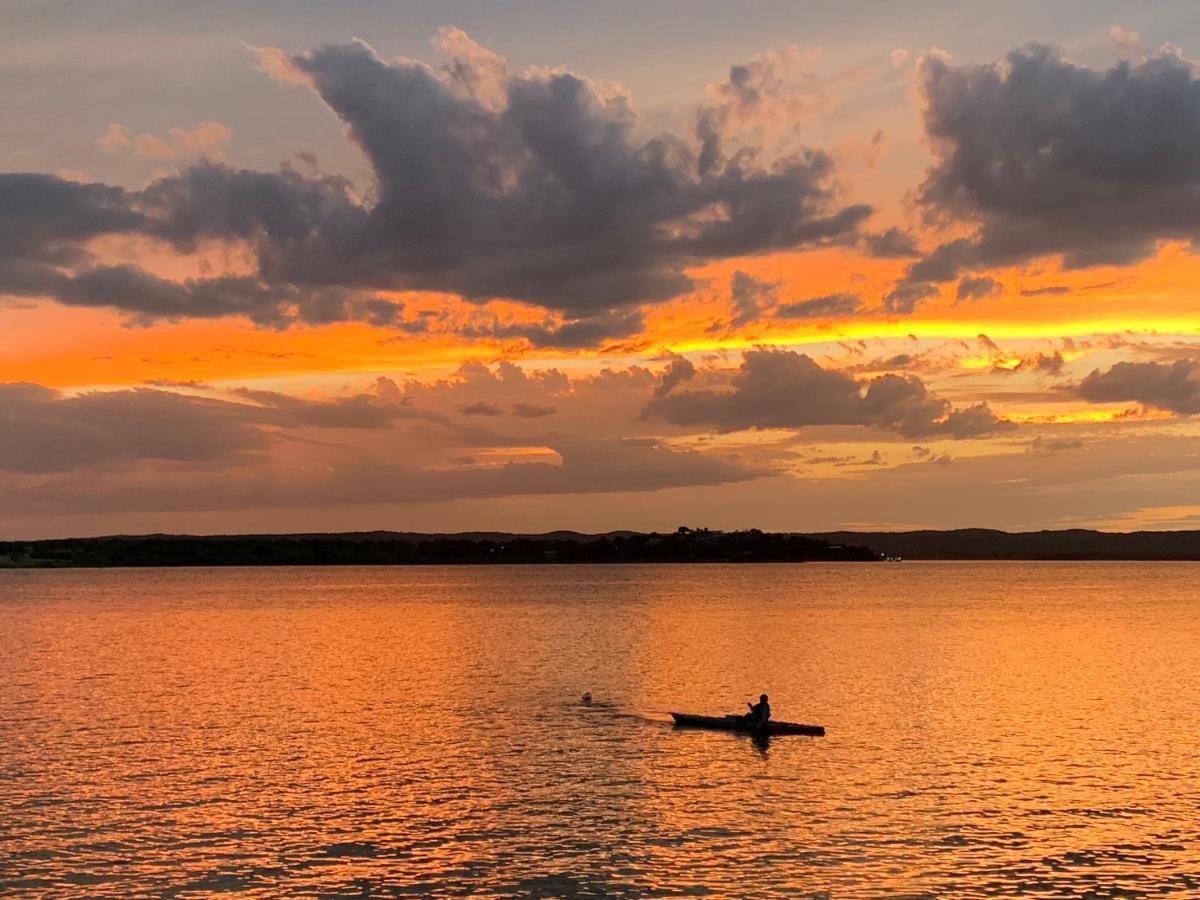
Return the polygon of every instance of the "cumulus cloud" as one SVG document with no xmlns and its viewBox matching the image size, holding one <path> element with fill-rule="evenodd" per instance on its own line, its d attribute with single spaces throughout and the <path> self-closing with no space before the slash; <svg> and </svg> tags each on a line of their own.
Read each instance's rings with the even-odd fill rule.
<svg viewBox="0 0 1200 900">
<path fill-rule="evenodd" d="M 919 377 L 890 374 L 863 381 L 846 374 L 823 368 L 809 356 L 791 351 L 761 349 L 745 352 L 741 366 L 718 385 L 662 394 L 649 400 L 645 414 L 679 425 L 708 426 L 720 432 L 820 425 L 863 425 L 889 430 L 908 437 L 941 436 L 963 438 L 989 434 L 1012 426 L 995 415 L 985 403 L 955 410 L 948 401 L 931 395 Z"/>
<path fill-rule="evenodd" d="M 349 215 L 348 184 L 338 179 L 305 179 L 291 172 L 273 174 L 239 172 L 214 164 L 201 164 L 178 176 L 161 179 L 139 194 L 100 184 L 80 184 L 45 175 L 0 175 L 0 293 L 19 296 L 51 296 L 67 305 L 117 308 L 142 321 L 243 315 L 261 324 L 281 325 L 298 319 L 315 323 L 370 317 L 378 311 L 367 306 L 368 293 L 334 284 L 275 277 L 268 247 L 287 247 L 297 255 L 325 241 Z M 99 236 L 139 233 L 168 241 L 183 253 L 195 250 L 202 239 L 217 237 L 260 243 L 260 274 L 169 280 L 132 265 L 104 265 L 88 250 L 88 243 Z"/>
<path fill-rule="evenodd" d="M 1140 36 L 1137 32 L 1119 25 L 1114 25 L 1109 28 L 1109 37 L 1114 54 L 1122 61 L 1137 61 L 1145 57 L 1145 51 Z"/>
<path fill-rule="evenodd" d="M 1178 359 L 1174 363 L 1142 362 L 1118 362 L 1106 371 L 1094 370 L 1076 386 L 1077 393 L 1087 401 L 1097 403 L 1106 402 L 1135 401 L 1147 406 L 1169 411 L 1179 415 L 1192 415 L 1200 413 L 1200 359 Z"/>
<path fill-rule="evenodd" d="M 96 142 L 99 147 L 108 152 L 127 150 L 144 159 L 161 162 L 193 158 L 221 159 L 224 154 L 224 147 L 232 138 L 232 131 L 223 123 L 212 121 L 204 121 L 190 128 L 173 127 L 161 134 L 141 133 L 131 137 L 126 127 L 113 122 Z"/>
<path fill-rule="evenodd" d="M 361 319 L 389 327 L 402 324 L 398 310 L 373 295 L 379 290 L 435 290 L 482 302 L 501 296 L 544 307 L 555 319 L 511 334 L 541 346 L 590 346 L 641 328 L 637 306 L 677 296 L 694 286 L 685 270 L 709 260 L 852 240 L 871 208 L 838 203 L 832 158 L 817 149 L 770 154 L 761 147 L 722 144 L 732 125 L 795 111 L 798 95 L 781 81 L 796 54 L 768 55 L 731 72 L 730 81 L 698 113 L 709 137 L 663 133 L 647 138 L 630 99 L 623 91 L 562 70 L 510 71 L 503 59 L 455 29 L 444 29 L 436 43 L 448 59 L 440 68 L 409 60 L 383 60 L 367 44 L 327 45 L 293 57 L 271 49 L 257 51 L 261 67 L 277 78 L 310 86 L 341 120 L 370 163 L 375 181 L 366 200 L 346 180 L 297 171 L 261 172 L 232 168 L 214 161 L 230 132 L 217 122 L 136 137 L 115 123 L 99 140 L 106 150 L 129 150 L 159 160 L 211 157 L 134 192 L 98 184 L 76 185 L 48 176 L 0 175 L 0 292 L 122 309 L 141 319 L 244 315 L 264 325 Z M 170 282 L 129 266 L 104 269 L 86 252 L 89 239 L 122 232 L 168 241 L 179 253 L 192 253 L 204 241 L 235 242 L 253 252 L 257 269 L 233 278 Z"/>
<path fill-rule="evenodd" d="M 752 127 L 771 133 L 776 141 L 785 138 L 816 112 L 830 107 L 835 101 L 816 72 L 821 54 L 820 49 L 791 46 L 782 51 L 760 54 L 747 63 L 732 65 L 726 82 L 709 86 L 709 99 L 699 112 L 696 130 L 701 146 L 698 161 L 700 175 L 715 171 L 730 154 L 730 143 L 737 150 L 736 142 L 740 131 Z"/>
<path fill-rule="evenodd" d="M 373 166 L 379 195 L 352 246 L 324 261 L 329 266 L 351 266 L 362 277 L 392 286 L 450 290 L 476 300 L 505 295 L 581 316 L 629 304 L 666 299 L 692 286 L 682 269 L 693 262 L 845 238 L 870 213 L 866 207 L 837 207 L 831 190 L 832 161 L 812 150 L 760 165 L 744 153 L 702 162 L 703 150 L 681 137 L 665 133 L 644 142 L 637 138 L 638 116 L 625 93 L 564 71 L 536 70 L 512 74 L 498 57 L 456 32 L 442 35 L 441 47 L 451 58 L 443 71 L 413 61 L 384 61 L 365 45 L 325 46 L 290 60 L 346 126 Z"/>
<path fill-rule="evenodd" d="M 925 60 L 922 68 L 926 129 L 937 158 L 917 194 L 930 220 L 947 219 L 976 225 L 975 237 L 946 242 L 909 269 L 906 286 L 955 280 L 964 270 L 1023 263 L 1037 257 L 1056 256 L 1068 267 L 1131 263 L 1151 255 L 1161 239 L 1200 239 L 1200 90 L 1191 62 L 1167 50 L 1101 70 L 1073 63 L 1053 48 L 1032 44 L 1009 54 L 1003 63 L 960 66 L 934 56 Z M 1123 32 L 1118 37 L 1127 46 L 1133 38 Z"/>
<path fill-rule="evenodd" d="M 690 380 L 695 376 L 696 370 L 694 364 L 684 357 L 673 358 L 663 373 L 660 381 L 654 391 L 654 397 L 663 397 L 670 393 L 677 385 Z"/>
</svg>

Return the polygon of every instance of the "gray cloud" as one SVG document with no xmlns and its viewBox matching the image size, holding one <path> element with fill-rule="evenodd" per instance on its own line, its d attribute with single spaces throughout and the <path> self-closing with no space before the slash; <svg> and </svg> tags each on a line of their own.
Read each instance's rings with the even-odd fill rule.
<svg viewBox="0 0 1200 900">
<path fill-rule="evenodd" d="M 368 202 L 344 179 L 294 171 L 256 172 L 206 161 L 158 180 L 140 192 L 37 175 L 0 175 L 0 293 L 55 297 L 66 304 L 113 307 L 142 320 L 242 315 L 267 326 L 359 319 L 405 330 L 401 307 L 372 295 L 379 290 L 424 289 L 457 293 L 475 302 L 501 296 L 543 306 L 562 320 L 513 333 L 540 346 L 591 346 L 642 327 L 635 306 L 674 297 L 694 286 L 685 269 L 712 259 L 853 240 L 870 207 L 838 205 L 831 157 L 811 149 L 779 157 L 746 146 L 733 153 L 693 137 L 665 133 L 643 140 L 637 115 L 624 94 L 558 69 L 510 73 L 502 59 L 451 28 L 439 37 L 449 60 L 440 70 L 408 60 L 384 61 L 364 44 L 325 46 L 292 58 L 270 50 L 268 69 L 309 84 L 342 121 L 371 164 L 375 182 Z M 122 232 L 166 240 L 180 252 L 194 252 L 204 240 L 243 241 L 258 264 L 253 275 L 171 282 L 130 266 L 98 267 L 84 248 L 88 239 Z"/>
<path fill-rule="evenodd" d="M 1026 453 L 1045 455 L 1082 448 L 1084 444 L 1083 440 L 1071 438 L 1059 438 L 1038 436 L 1026 448 Z"/>
<path fill-rule="evenodd" d="M 971 300 L 980 299 L 995 295 L 1001 291 L 1002 287 L 998 281 L 987 276 L 965 277 L 960 280 L 957 289 L 956 295 L 958 300 Z"/>
<path fill-rule="evenodd" d="M 645 413 L 678 425 L 709 426 L 720 432 L 819 425 L 864 425 L 890 430 L 908 437 L 942 436 L 964 438 L 996 432 L 1013 426 L 995 415 L 985 403 L 955 410 L 948 401 L 930 395 L 920 378 L 890 374 L 863 381 L 839 372 L 824 369 L 808 356 L 790 351 L 762 349 L 745 352 L 741 367 L 729 376 L 726 385 L 657 395 L 647 404 Z"/>
<path fill-rule="evenodd" d="M 1066 361 L 1061 351 L 1055 351 L 1051 354 L 1039 353 L 1031 357 L 1023 358 L 1016 368 L 1018 370 L 1032 369 L 1042 374 L 1055 375 L 1060 374 L 1066 366 Z"/>
<path fill-rule="evenodd" d="M 676 357 L 670 361 L 654 391 L 654 397 L 662 397 L 667 395 L 679 384 L 690 380 L 695 376 L 696 370 L 694 364 L 684 357 Z"/>
<path fill-rule="evenodd" d="M 733 327 L 741 327 L 760 318 L 776 301 L 779 284 L 763 281 L 739 270 L 734 272 L 730 280 L 730 292 L 735 314 L 729 323 Z"/>
<path fill-rule="evenodd" d="M 1200 413 L 1200 359 L 1180 359 L 1171 364 L 1152 362 L 1118 362 L 1106 371 L 1094 370 L 1076 386 L 1077 393 L 1087 401 L 1096 403 L 1105 402 L 1135 401 L 1147 406 L 1165 410 L 1181 415 L 1192 415 Z"/>
<path fill-rule="evenodd" d="M 862 305 L 858 297 L 849 293 L 841 293 L 784 303 L 779 302 L 779 284 L 758 279 L 742 271 L 735 271 L 731 277 L 730 290 L 734 313 L 729 325 L 733 327 L 740 327 L 768 316 L 785 319 L 803 319 L 854 315 L 861 311 Z"/>
<path fill-rule="evenodd" d="M 862 305 L 861 301 L 856 295 L 849 293 L 838 293 L 782 304 L 774 312 L 775 317 L 789 319 L 802 319 L 853 315 L 861 311 Z"/>
<path fill-rule="evenodd" d="M 56 391 L 32 384 L 0 384 L 0 471 L 28 473 L 56 472 L 85 467 L 107 466 L 145 459 L 206 463 L 264 449 L 269 441 L 239 405 L 158 390 L 140 389 L 65 396 Z"/>
<path fill-rule="evenodd" d="M 483 401 L 477 401 L 465 405 L 459 410 L 465 415 L 496 417 L 503 415 L 504 411 L 497 405 Z"/>
<path fill-rule="evenodd" d="M 870 255 L 883 258 L 902 258 L 920 256 L 920 250 L 914 237 L 910 234 L 896 227 L 892 227 L 882 232 L 865 234 L 862 240 L 862 246 Z"/>
<path fill-rule="evenodd" d="M 910 314 L 921 301 L 938 294 L 938 289 L 932 284 L 922 281 L 908 283 L 900 282 L 884 298 L 884 311 L 895 314 Z"/>
<path fill-rule="evenodd" d="M 444 414 L 413 408 L 392 382 L 381 378 L 370 391 L 332 400 L 306 399 L 272 391 L 236 389 L 218 398 L 150 388 L 66 394 L 34 384 L 0 384 L 0 471 L 35 473 L 122 465 L 149 460 L 199 464 L 238 464 L 260 456 L 278 436 L 306 428 L 373 430 L 390 428 L 403 419 L 442 425 L 453 438 L 454 426 Z M 205 384 L 185 385 L 211 391 Z"/>
<path fill-rule="evenodd" d="M 135 232 L 147 226 L 144 218 L 132 208 L 129 196 L 123 189 L 96 184 L 78 184 L 47 175 L 29 174 L 0 174 L 0 293 L 25 296 L 53 292 L 63 283 L 62 268 L 88 265 L 92 258 L 86 247 L 87 241 L 103 235 Z"/>
<path fill-rule="evenodd" d="M 460 330 L 465 337 L 481 337 L 505 340 L 524 339 L 535 347 L 579 348 L 592 347 L 637 334 L 642 329 L 644 322 L 641 312 L 635 309 L 604 312 L 594 315 L 557 321 L 548 319 L 540 323 L 505 323 L 495 320 L 490 323 L 470 325 Z"/>
<path fill-rule="evenodd" d="M 917 195 L 931 219 L 946 217 L 978 225 L 976 237 L 946 242 L 909 269 L 907 283 L 950 281 L 966 269 L 1017 264 L 1042 256 L 1061 256 L 1066 267 L 1132 263 L 1151 254 L 1160 239 L 1200 239 L 1200 87 L 1190 63 L 1169 50 L 1102 71 L 1073 63 L 1052 47 L 1032 45 L 1010 53 L 1002 64 L 956 66 L 935 57 L 925 60 L 922 81 L 927 102 L 925 126 L 938 157 Z"/>
<path fill-rule="evenodd" d="M 693 451 L 673 449 L 653 439 L 593 439 L 558 437 L 548 442 L 560 460 L 450 469 L 422 468 L 372 456 L 345 457 L 315 470 L 307 466 L 251 466 L 216 470 L 111 472 L 90 475 L 86 480 L 67 474 L 36 482 L 0 474 L 8 515 L 45 515 L 122 512 L 231 510 L 436 502 L 509 496 L 542 496 L 654 491 L 672 488 L 721 485 L 750 481 L 773 473 L 768 470 Z"/>
<path fill-rule="evenodd" d="M 386 429 L 401 419 L 445 420 L 433 413 L 411 408 L 403 397 L 395 396 L 396 387 L 389 379 L 381 378 L 370 392 L 328 400 L 312 400 L 272 391 L 239 388 L 232 391 L 232 395 L 254 402 L 255 408 L 249 411 L 241 407 L 238 412 L 265 424 L 296 428 L 301 427 L 362 429 Z"/>
<path fill-rule="evenodd" d="M 830 190 L 831 161 L 815 151 L 757 167 L 743 154 L 702 165 L 690 142 L 668 133 L 640 143 L 634 135 L 638 120 L 626 98 L 568 72 L 539 70 L 516 76 L 499 59 L 457 32 L 444 33 L 443 48 L 451 54 L 451 77 L 416 62 L 382 60 L 364 45 L 326 46 L 289 60 L 348 126 L 351 137 L 370 159 L 378 180 L 378 199 L 345 261 L 377 283 L 455 291 L 475 300 L 505 295 L 581 316 L 623 305 L 665 299 L 692 286 L 682 268 L 697 261 L 844 238 L 870 213 L 866 207 L 835 207 Z"/>
<path fill-rule="evenodd" d="M 552 405 L 541 405 L 524 402 L 517 402 L 512 404 L 511 408 L 512 414 L 518 417 L 528 419 L 541 418 L 553 415 L 558 411 L 556 406 Z"/>
<path fill-rule="evenodd" d="M 696 135 L 700 142 L 698 161 L 699 172 L 701 176 L 717 171 L 727 158 L 745 148 L 738 145 L 739 132 L 748 126 L 769 130 L 794 130 L 801 121 L 828 101 L 827 89 L 810 65 L 817 60 L 812 52 L 793 46 L 783 51 L 761 54 L 748 62 L 731 66 L 727 81 L 709 87 L 709 101 L 701 108 L 697 117 Z"/>
<path fill-rule="evenodd" d="M 54 265 L 70 265 L 78 262 L 86 255 L 79 245 L 98 235 L 136 230 L 143 225 L 142 217 L 130 207 L 126 192 L 119 188 L 96 184 L 80 184 L 48 175 L 30 174 L 0 174 L 0 265 L 19 263 L 44 263 Z"/>
</svg>

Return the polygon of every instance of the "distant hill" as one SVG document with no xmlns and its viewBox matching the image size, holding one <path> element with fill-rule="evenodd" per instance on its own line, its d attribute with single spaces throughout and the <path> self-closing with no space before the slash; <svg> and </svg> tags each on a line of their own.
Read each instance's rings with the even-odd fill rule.
<svg viewBox="0 0 1200 900">
<path fill-rule="evenodd" d="M 682 529 L 666 534 L 617 531 L 597 534 L 563 531 L 532 534 L 473 532 L 438 534 L 381 531 L 346 533 L 206 536 L 156 534 L 53 540 L 0 542 L 0 568 L 150 566 L 489 564 L 522 563 L 740 562 L 874 561 L 882 557 L 922 560 L 1200 560 L 1200 531 L 1108 533 L 1082 529 L 1012 533 L 984 528 L 943 531 L 875 532 L 840 531 L 808 534 Z"/>
<path fill-rule="evenodd" d="M 683 528 L 668 534 L 623 532 L 589 535 L 561 531 L 540 535 L 517 535 L 479 532 L 451 535 L 374 532 L 365 533 L 222 536 L 143 535 L 0 543 L 0 568 L 205 566 L 480 564 L 774 562 L 838 561 L 877 562 L 878 555 L 862 547 L 842 545 L 794 534 L 765 533 L 757 530 L 725 532 Z"/>
<path fill-rule="evenodd" d="M 1181 531 L 1112 533 L 1080 529 L 1012 533 L 987 529 L 962 529 L 948 531 L 868 532 L 846 531 L 816 533 L 807 536 L 836 543 L 851 543 L 863 546 L 885 556 L 905 559 L 950 560 L 1200 560 L 1200 531 Z"/>
</svg>

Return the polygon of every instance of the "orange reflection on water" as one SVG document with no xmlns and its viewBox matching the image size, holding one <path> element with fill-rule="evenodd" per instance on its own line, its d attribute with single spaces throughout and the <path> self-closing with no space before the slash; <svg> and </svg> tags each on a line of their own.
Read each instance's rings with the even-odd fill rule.
<svg viewBox="0 0 1200 900">
<path fill-rule="evenodd" d="M 898 565 L 594 566 L 0 572 L 0 802 L 8 829 L 0 853 L 0 890 L 118 896 L 210 890 L 334 894 L 647 895 L 691 890 L 752 896 L 796 893 L 1060 896 L 1200 887 L 1193 729 L 1200 707 L 1195 564 L 902 564 Z M 823 723 L 827 738 L 775 738 L 765 747 L 739 735 L 671 729 L 667 711 L 730 712 L 767 690 L 777 719 Z"/>
</svg>

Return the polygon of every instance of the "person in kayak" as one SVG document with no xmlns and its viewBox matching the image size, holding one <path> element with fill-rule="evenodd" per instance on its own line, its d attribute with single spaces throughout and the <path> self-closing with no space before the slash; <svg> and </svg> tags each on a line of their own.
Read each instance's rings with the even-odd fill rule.
<svg viewBox="0 0 1200 900">
<path fill-rule="evenodd" d="M 751 712 L 744 717 L 746 724 L 761 728 L 765 727 L 770 718 L 770 708 L 768 700 L 768 695 L 762 693 L 757 704 L 747 704 Z"/>
</svg>

